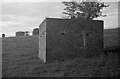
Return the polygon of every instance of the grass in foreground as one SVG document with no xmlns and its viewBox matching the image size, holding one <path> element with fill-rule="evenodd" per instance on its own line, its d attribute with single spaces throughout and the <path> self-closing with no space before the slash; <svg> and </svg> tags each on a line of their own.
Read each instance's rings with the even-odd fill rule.
<svg viewBox="0 0 120 79">
<path fill-rule="evenodd" d="M 84 76 L 89 77 L 107 77 L 105 76 L 112 77 L 117 76 L 119 73 L 118 60 L 116 55 L 111 54 L 111 55 L 98 58 L 90 58 L 92 59 L 88 58 L 88 59 L 83 58 L 79 58 L 72 60 L 68 60 L 63 62 L 53 61 L 51 64 L 51 62 L 44 64 L 40 59 L 36 57 L 37 58 L 32 58 L 32 56 L 29 58 L 20 58 L 8 59 L 4 59 L 3 62 L 3 77 L 62 77 L 66 76 L 71 77 L 86 77 Z"/>
</svg>

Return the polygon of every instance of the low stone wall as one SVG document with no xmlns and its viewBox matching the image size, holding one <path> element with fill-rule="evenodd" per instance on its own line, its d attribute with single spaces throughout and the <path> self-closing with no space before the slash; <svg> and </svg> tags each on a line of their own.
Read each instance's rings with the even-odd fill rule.
<svg viewBox="0 0 120 79">
<path fill-rule="evenodd" d="M 19 31 L 20 32 L 16 32 L 16 36 L 25 36 L 25 32 Z"/>
</svg>

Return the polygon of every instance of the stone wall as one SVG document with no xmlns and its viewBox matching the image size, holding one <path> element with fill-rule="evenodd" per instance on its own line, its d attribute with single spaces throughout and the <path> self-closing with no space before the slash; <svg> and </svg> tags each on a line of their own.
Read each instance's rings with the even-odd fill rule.
<svg viewBox="0 0 120 79">
<path fill-rule="evenodd" d="M 41 24 L 39 28 L 40 32 L 39 33 L 39 56 L 45 63 L 46 61 L 46 20 L 44 20 Z"/>
<path fill-rule="evenodd" d="M 25 32 L 19 31 L 17 33 L 16 31 L 16 36 L 25 36 Z"/>
<path fill-rule="evenodd" d="M 34 28 L 36 29 L 33 29 L 32 35 L 39 35 L 39 28 Z"/>
<path fill-rule="evenodd" d="M 94 54 L 94 52 L 100 52 L 103 48 L 103 21 L 89 21 L 77 19 L 62 19 L 48 18 L 40 25 L 40 29 L 41 33 L 40 34 L 44 33 L 44 31 L 45 31 L 44 39 L 42 39 L 40 38 L 41 43 L 46 45 L 43 46 L 47 48 L 42 50 L 47 50 L 45 51 L 44 52 L 44 58 L 46 61 L 49 60 L 60 60 L 71 59 L 79 57 L 83 55 L 84 53 L 84 49 L 88 51 L 86 52 L 89 52 L 89 54 Z M 46 40 L 46 43 L 45 43 L 41 41 Z M 44 45 L 40 45 L 40 49 L 42 46 Z M 46 28 L 46 32 L 45 30 Z"/>
</svg>

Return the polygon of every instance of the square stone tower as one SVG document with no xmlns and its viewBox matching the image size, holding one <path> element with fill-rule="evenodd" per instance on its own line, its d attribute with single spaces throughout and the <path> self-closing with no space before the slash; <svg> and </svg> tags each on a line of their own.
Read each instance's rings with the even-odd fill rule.
<svg viewBox="0 0 120 79">
<path fill-rule="evenodd" d="M 82 56 L 84 50 L 88 50 L 86 51 L 90 53 L 88 54 L 97 54 L 102 52 L 103 50 L 103 21 L 99 20 L 94 20 L 76 19 L 65 19 L 51 18 L 47 18 L 40 24 L 39 29 L 39 57 L 45 62 L 46 62 L 50 60 L 63 60 L 76 58 Z"/>
</svg>

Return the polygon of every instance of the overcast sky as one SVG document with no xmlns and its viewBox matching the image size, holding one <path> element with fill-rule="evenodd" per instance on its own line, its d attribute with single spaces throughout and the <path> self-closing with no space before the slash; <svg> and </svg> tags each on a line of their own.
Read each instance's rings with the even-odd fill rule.
<svg viewBox="0 0 120 79">
<path fill-rule="evenodd" d="M 0 32 L 1 34 L 4 33 L 7 35 L 5 36 L 15 36 L 15 32 L 18 31 L 28 31 L 33 32 L 31 31 L 35 28 L 38 28 L 40 24 L 44 19 L 46 17 L 62 17 L 66 16 L 62 14 L 63 10 L 65 6 L 61 3 L 62 0 L 57 0 L 60 2 L 54 2 L 55 0 L 52 0 L 53 2 L 49 2 L 48 0 L 38 0 L 40 1 L 36 0 L 29 0 L 29 3 L 28 0 L 5 0 L 1 2 L 0 7 L 0 18 L 3 18 L 1 19 L 0 20 Z M 116 2 L 110 2 L 105 4 L 110 4 L 110 7 L 106 8 L 103 12 L 105 14 L 107 14 L 107 17 L 103 18 L 98 18 L 101 19 L 105 21 L 104 26 L 104 28 L 114 28 L 118 27 L 118 5 L 117 0 L 113 0 Z M 1 29 L 2 27 L 2 31 Z"/>
</svg>

